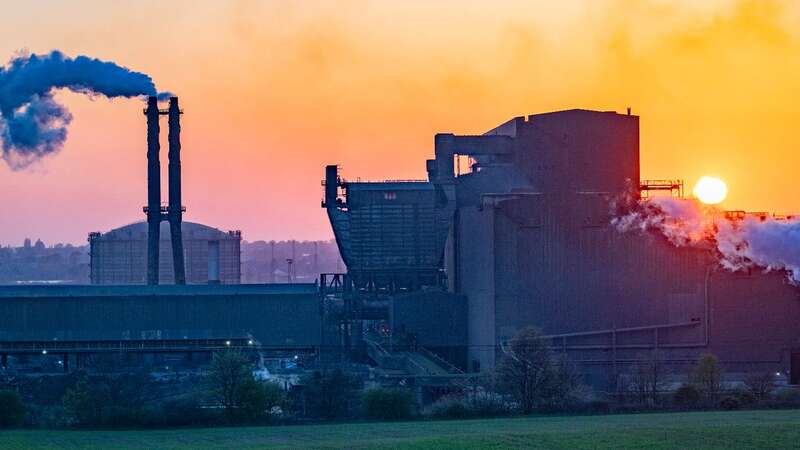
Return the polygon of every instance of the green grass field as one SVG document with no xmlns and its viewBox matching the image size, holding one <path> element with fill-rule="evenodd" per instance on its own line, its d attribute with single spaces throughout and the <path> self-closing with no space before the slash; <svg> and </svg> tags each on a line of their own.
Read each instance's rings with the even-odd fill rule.
<svg viewBox="0 0 800 450">
<path fill-rule="evenodd" d="M 565 417 L 542 417 L 453 421 L 336 424 L 323 425 L 136 431 L 67 431 L 17 430 L 0 432 L 0 449 L 122 449 L 135 448 L 158 449 L 187 449 L 222 448 L 245 449 L 268 448 L 371 448 L 446 449 L 475 448 L 503 449 L 510 448 L 559 449 L 649 448 L 662 449 L 707 448 L 711 449 L 796 448 L 800 445 L 800 410 L 765 411 L 707 412 Z"/>
</svg>

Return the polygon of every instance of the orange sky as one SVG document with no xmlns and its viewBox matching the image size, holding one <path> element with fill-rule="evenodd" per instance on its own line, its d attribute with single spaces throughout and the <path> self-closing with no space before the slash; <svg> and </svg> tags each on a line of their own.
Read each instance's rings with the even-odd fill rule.
<svg viewBox="0 0 800 450">
<path fill-rule="evenodd" d="M 422 178 L 436 132 L 480 133 L 514 116 L 575 107 L 623 111 L 629 105 L 641 118 L 642 177 L 680 177 L 690 185 L 703 174 L 718 175 L 730 184 L 726 208 L 787 212 L 800 211 L 796 177 L 800 164 L 795 97 L 800 88 L 800 3 L 774 1 L 724 1 L 688 2 L 648 1 L 479 2 L 277 1 L 210 1 L 158 2 L 37 2 L 33 5 L 6 5 L 0 18 L 0 57 L 8 59 L 20 48 L 39 53 L 55 49 L 107 59 L 151 75 L 159 87 L 179 94 L 183 108 L 184 202 L 188 208 L 186 219 L 226 229 L 242 229 L 245 240 L 327 238 L 332 235 L 320 201 L 324 164 L 339 163 L 349 178 Z M 0 163 L 0 245 L 20 244 L 24 237 L 83 244 L 89 231 L 103 231 L 145 218 L 140 210 L 146 199 L 145 122 L 139 101 L 90 99 L 66 92 L 57 95 L 75 115 L 65 149 L 25 171 L 13 172 Z"/>
</svg>

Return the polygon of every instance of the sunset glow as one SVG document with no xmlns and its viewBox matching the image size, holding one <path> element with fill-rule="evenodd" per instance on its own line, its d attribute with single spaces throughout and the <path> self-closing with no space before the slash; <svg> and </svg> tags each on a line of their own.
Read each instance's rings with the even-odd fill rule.
<svg viewBox="0 0 800 450">
<path fill-rule="evenodd" d="M 693 194 L 703 203 L 713 205 L 721 203 L 727 197 L 728 189 L 724 181 L 717 178 L 707 176 L 703 176 L 697 182 L 693 190 Z"/>
<path fill-rule="evenodd" d="M 713 169 L 736 188 L 725 201 L 733 209 L 792 213 L 800 209 L 793 182 L 800 159 L 795 143 L 797 107 L 793 94 L 800 91 L 800 3 L 788 1 L 646 1 L 605 0 L 584 2 L 510 1 L 499 4 L 460 2 L 272 2 L 266 1 L 10 2 L 0 18 L 0 64 L 22 49 L 41 54 L 57 48 L 69 56 L 92 55 L 151 75 L 159 87 L 181 97 L 185 219 L 225 229 L 241 229 L 246 240 L 331 238 L 330 224 L 319 204 L 324 165 L 340 162 L 343 177 L 358 175 L 370 179 L 416 179 L 426 177 L 424 160 L 432 157 L 435 133 L 479 134 L 516 116 L 573 108 L 626 111 L 640 116 L 641 179 L 697 179 Z M 25 237 L 83 245 L 89 231 L 106 231 L 141 219 L 146 198 L 145 123 L 140 100 L 90 98 L 62 90 L 55 96 L 73 115 L 65 148 L 22 172 L 0 164 L 0 192 L 6 214 L 0 214 L 0 245 L 20 244 Z"/>
</svg>

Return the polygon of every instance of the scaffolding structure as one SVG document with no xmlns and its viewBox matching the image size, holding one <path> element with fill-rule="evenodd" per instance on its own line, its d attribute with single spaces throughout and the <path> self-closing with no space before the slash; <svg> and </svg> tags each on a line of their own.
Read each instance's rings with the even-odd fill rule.
<svg viewBox="0 0 800 450">
<path fill-rule="evenodd" d="M 651 191 L 660 192 L 668 192 L 674 198 L 684 198 L 684 185 L 683 180 L 677 179 L 663 179 L 661 180 L 641 180 L 639 187 L 640 195 L 643 200 L 649 199 L 651 195 Z"/>
</svg>

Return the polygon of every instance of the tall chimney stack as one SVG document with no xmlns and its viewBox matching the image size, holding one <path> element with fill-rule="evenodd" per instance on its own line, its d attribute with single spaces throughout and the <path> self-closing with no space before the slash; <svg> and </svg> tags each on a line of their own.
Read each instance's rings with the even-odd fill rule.
<svg viewBox="0 0 800 450">
<path fill-rule="evenodd" d="M 156 96 L 150 96 L 145 114 L 147 118 L 147 139 L 148 149 L 147 153 L 148 167 L 147 171 L 148 181 L 148 200 L 146 210 L 148 226 L 147 271 L 147 285 L 155 285 L 159 284 L 159 251 L 161 212 L 160 207 L 161 194 L 160 189 L 160 165 L 159 154 L 160 150 L 159 137 L 159 113 L 157 100 Z"/>
<path fill-rule="evenodd" d="M 168 154 L 169 196 L 168 219 L 170 225 L 175 284 L 180 285 L 186 284 L 182 236 L 182 211 L 183 213 L 181 190 L 181 168 L 180 153 L 181 149 L 180 136 L 180 119 L 181 111 L 179 107 L 177 97 L 171 97 L 168 112 L 168 123 L 169 127 L 168 138 L 169 147 Z"/>
</svg>

